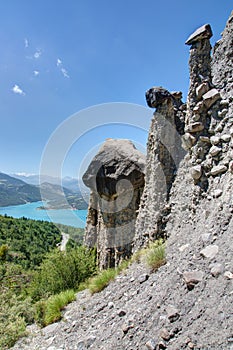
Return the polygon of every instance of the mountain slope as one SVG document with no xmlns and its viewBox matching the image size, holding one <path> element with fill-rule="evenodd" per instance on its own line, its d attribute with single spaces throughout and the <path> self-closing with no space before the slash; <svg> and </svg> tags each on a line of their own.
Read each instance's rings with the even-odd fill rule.
<svg viewBox="0 0 233 350">
<path fill-rule="evenodd" d="M 28 202 L 33 202 L 40 201 L 41 199 L 40 191 L 38 187 L 31 185 L 28 184 L 21 180 L 17 179 L 14 178 L 6 174 L 2 173 L 0 173 L 0 206 L 8 206 L 13 205 L 24 204 Z"/>
</svg>

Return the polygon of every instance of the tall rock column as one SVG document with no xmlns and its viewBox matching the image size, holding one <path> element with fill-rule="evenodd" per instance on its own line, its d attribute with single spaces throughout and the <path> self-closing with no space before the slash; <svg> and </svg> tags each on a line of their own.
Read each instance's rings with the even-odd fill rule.
<svg viewBox="0 0 233 350">
<path fill-rule="evenodd" d="M 84 240 L 84 244 L 89 247 L 97 246 L 98 264 L 101 269 L 111 267 L 116 267 L 122 259 L 130 257 L 132 250 L 132 244 L 135 233 L 135 222 L 144 185 L 144 178 L 145 156 L 135 148 L 132 142 L 125 140 L 120 140 L 108 139 L 103 145 L 97 154 L 93 159 L 83 177 L 84 184 L 90 188 L 91 192 Z"/>
<path fill-rule="evenodd" d="M 148 241 L 152 241 L 157 238 L 164 236 L 164 229 L 166 222 L 166 218 L 170 211 L 170 207 L 167 205 L 171 187 L 175 177 L 180 160 L 183 159 L 185 153 L 181 145 L 181 136 L 183 133 L 184 106 L 181 101 L 182 94 L 177 92 L 171 93 L 164 89 L 159 87 L 150 88 L 146 93 L 146 98 L 149 107 L 157 109 L 153 116 L 149 133 L 147 145 L 147 154 L 145 186 L 141 201 L 140 208 L 136 223 L 136 233 L 134 243 L 134 251 L 145 245 Z"/>
</svg>

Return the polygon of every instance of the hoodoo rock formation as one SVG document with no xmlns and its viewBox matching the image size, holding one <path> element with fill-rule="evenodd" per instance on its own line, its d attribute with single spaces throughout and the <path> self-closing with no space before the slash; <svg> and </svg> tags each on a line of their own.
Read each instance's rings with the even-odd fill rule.
<svg viewBox="0 0 233 350">
<path fill-rule="evenodd" d="M 68 306 L 64 314 L 65 320 L 36 331 L 28 338 L 19 341 L 15 346 L 15 350 L 36 350 L 85 349 L 150 350 L 164 349 L 171 350 L 233 350 L 233 156 L 233 11 L 221 38 L 216 44 L 211 57 L 210 39 L 212 31 L 209 25 L 203 26 L 190 36 L 186 43 L 190 46 L 190 85 L 187 104 L 181 103 L 181 92 L 170 92 L 160 87 L 151 88 L 146 94 L 147 104 L 156 110 L 153 117 L 148 138 L 146 167 L 144 181 L 144 158 L 128 140 L 108 140 L 91 163 L 84 177 L 84 181 L 92 190 L 89 208 L 85 241 L 87 245 L 97 244 L 100 267 L 115 266 L 122 256 L 127 258 L 131 253 L 133 241 L 135 251 L 157 237 L 166 237 L 166 263 L 153 274 L 144 264 L 135 262 L 103 291 L 92 296 L 87 290 L 79 293 L 76 301 Z M 132 199 L 125 203 L 124 198 Z M 136 212 L 139 206 L 138 217 Z M 136 220 L 136 233 L 134 226 Z"/>
<path fill-rule="evenodd" d="M 91 190 L 84 244 L 89 247 L 97 246 L 98 262 L 100 268 L 104 268 L 117 266 L 122 259 L 129 257 L 132 253 L 132 244 L 135 233 L 135 222 L 137 213 L 144 184 L 145 156 L 135 148 L 132 142 L 125 140 L 120 140 L 108 139 L 91 162 L 86 172 L 83 177 L 84 182 Z"/>
</svg>

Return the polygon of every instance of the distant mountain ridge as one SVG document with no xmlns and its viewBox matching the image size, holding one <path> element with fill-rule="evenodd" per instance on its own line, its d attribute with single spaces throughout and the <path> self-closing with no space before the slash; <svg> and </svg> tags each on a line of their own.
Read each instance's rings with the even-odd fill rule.
<svg viewBox="0 0 233 350">
<path fill-rule="evenodd" d="M 33 185 L 28 184 L 21 180 L 15 178 L 3 173 L 0 173 L 0 206 L 6 206 L 24 204 L 28 202 L 33 202 L 40 201 L 41 199 L 40 189 L 37 187 Z"/>
<path fill-rule="evenodd" d="M 47 182 L 42 183 L 40 186 L 27 183 L 21 179 L 5 174 L 0 172 L 0 206 L 7 206 L 23 204 L 30 202 L 35 202 L 45 200 L 48 202 L 46 208 L 53 209 L 69 209 L 70 207 L 78 209 L 87 209 L 87 200 L 84 200 L 80 191 L 77 185 L 77 190 L 76 192 L 69 188 L 63 187 L 59 184 Z M 35 181 L 38 179 L 38 175 L 32 175 L 31 181 Z M 26 178 L 30 178 L 23 175 L 19 177 Z M 47 177 L 47 179 L 56 179 L 51 177 Z M 42 209 L 45 209 L 43 206 Z"/>
</svg>

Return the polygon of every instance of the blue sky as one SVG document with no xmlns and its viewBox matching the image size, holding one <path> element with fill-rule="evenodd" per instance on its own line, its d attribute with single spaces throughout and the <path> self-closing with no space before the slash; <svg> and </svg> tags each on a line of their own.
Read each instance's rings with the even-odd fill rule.
<svg viewBox="0 0 233 350">
<path fill-rule="evenodd" d="M 206 23 L 210 23 L 214 33 L 212 44 L 218 40 L 232 9 L 230 1 L 204 0 L 187 1 L 123 0 L 114 1 L 100 0 L 42 0 L 38 1 L 10 0 L 0 2 L 0 116 L 1 128 L 0 141 L 1 159 L 0 170 L 9 173 L 19 172 L 38 173 L 41 157 L 45 146 L 55 129 L 70 116 L 86 108 L 103 103 L 118 102 L 142 105 L 145 109 L 145 128 L 148 128 L 152 111 L 147 111 L 144 96 L 145 90 L 154 85 L 160 85 L 170 90 L 181 90 L 186 98 L 189 83 L 188 70 L 189 47 L 184 44 L 188 36 L 198 27 Z M 97 128 L 88 132 L 72 146 L 64 163 L 63 175 L 77 176 L 77 169 L 91 149 L 95 148 L 108 137 L 119 137 L 132 139 L 140 144 L 145 145 L 147 133 L 135 127 L 106 125 L 102 128 Z M 84 122 L 81 116 L 80 123 Z"/>
</svg>

